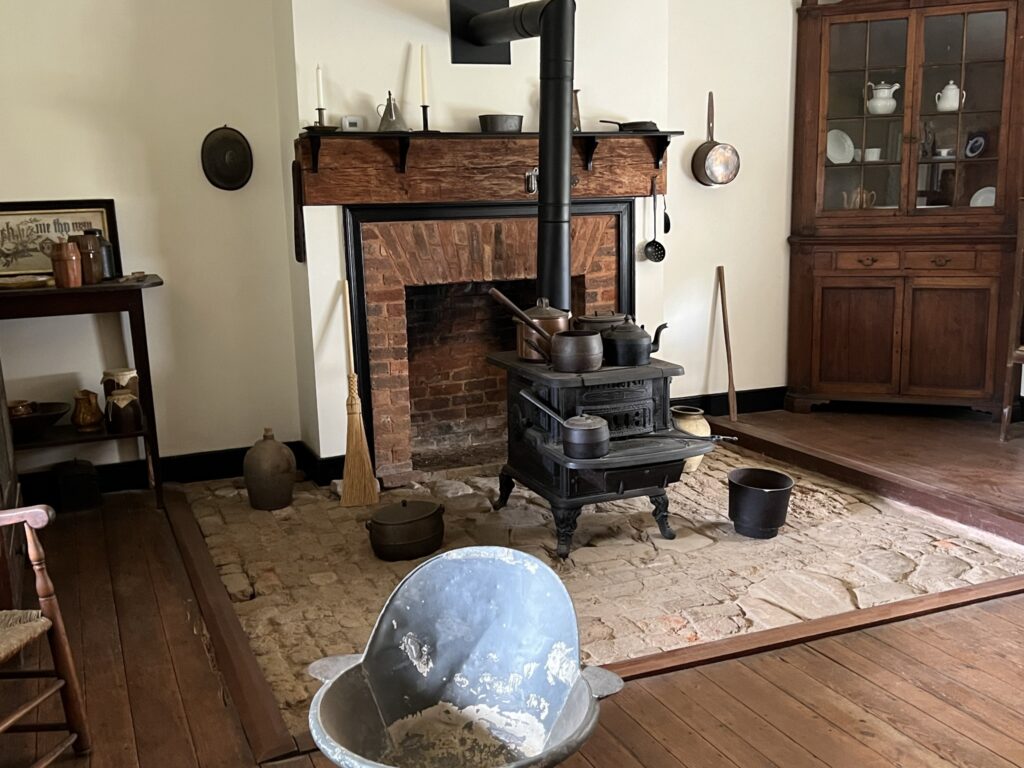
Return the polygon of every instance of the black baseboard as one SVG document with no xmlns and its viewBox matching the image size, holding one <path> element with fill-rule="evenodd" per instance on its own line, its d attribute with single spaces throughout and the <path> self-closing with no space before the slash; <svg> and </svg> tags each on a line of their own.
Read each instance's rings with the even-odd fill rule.
<svg viewBox="0 0 1024 768">
<path fill-rule="evenodd" d="M 737 391 L 737 408 L 740 413 L 750 413 L 783 409 L 787 387 L 778 387 Z M 728 415 L 728 393 L 715 393 L 671 399 L 672 406 L 678 405 L 696 407 L 701 409 L 709 416 L 721 416 Z"/>
<path fill-rule="evenodd" d="M 160 460 L 164 482 L 190 483 L 242 476 L 243 462 L 249 446 L 238 448 L 165 457 Z M 105 493 L 148 488 L 147 468 L 144 459 L 96 466 L 100 490 Z M 288 445 L 296 456 L 297 468 L 309 479 L 320 485 L 327 485 L 334 479 L 343 477 L 344 456 L 320 458 L 302 441 L 289 441 Z M 49 469 L 19 474 L 24 503 L 43 503 L 52 504 L 56 502 L 53 475 Z"/>
</svg>

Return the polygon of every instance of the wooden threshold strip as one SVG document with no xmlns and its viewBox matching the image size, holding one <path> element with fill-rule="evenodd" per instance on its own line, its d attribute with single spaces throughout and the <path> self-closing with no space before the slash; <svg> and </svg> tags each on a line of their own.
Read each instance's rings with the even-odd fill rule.
<svg viewBox="0 0 1024 768">
<path fill-rule="evenodd" d="M 260 763 L 296 754 L 297 747 L 282 717 L 275 697 L 259 666 L 221 580 L 183 490 L 168 483 L 165 487 L 166 512 L 211 639 L 218 668 L 223 676 L 255 759 Z"/>
<path fill-rule="evenodd" d="M 1014 576 L 995 581 L 912 598 L 900 601 L 746 634 L 629 660 L 603 665 L 608 669 L 628 680 L 647 677 L 787 647 L 857 630 L 867 628 L 1007 596 L 1024 593 L 1024 576 Z"/>
</svg>

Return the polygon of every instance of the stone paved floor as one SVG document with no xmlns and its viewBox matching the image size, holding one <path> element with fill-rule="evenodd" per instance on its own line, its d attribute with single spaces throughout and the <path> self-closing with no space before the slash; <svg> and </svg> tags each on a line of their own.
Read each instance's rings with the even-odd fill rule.
<svg viewBox="0 0 1024 768">
<path fill-rule="evenodd" d="M 497 496 L 496 472 L 450 472 L 416 487 L 386 493 L 388 499 L 434 495 L 446 504 L 446 549 L 480 544 L 509 546 L 532 553 L 557 569 L 572 597 L 579 617 L 584 662 L 605 663 L 1024 573 L 1024 547 L 1013 543 L 740 450 L 718 448 L 694 474 L 669 488 L 671 520 L 679 536 L 673 542 L 660 538 L 646 499 L 607 503 L 583 510 L 570 559 L 563 564 L 553 556 L 554 536 L 550 514 L 538 496 L 517 487 L 508 507 L 495 513 L 490 505 Z M 319 685 L 305 674 L 307 664 L 325 655 L 361 652 L 383 603 L 402 577 L 420 561 L 387 564 L 373 557 L 363 523 L 370 511 L 341 508 L 331 491 L 306 484 L 297 489 L 292 507 L 272 512 L 251 510 L 240 480 L 190 485 L 192 508 L 254 650 L 294 732 L 304 730 L 309 699 Z M 777 539 L 758 541 L 735 535 L 727 518 L 727 472 L 738 465 L 782 468 L 796 479 L 788 523 Z"/>
</svg>

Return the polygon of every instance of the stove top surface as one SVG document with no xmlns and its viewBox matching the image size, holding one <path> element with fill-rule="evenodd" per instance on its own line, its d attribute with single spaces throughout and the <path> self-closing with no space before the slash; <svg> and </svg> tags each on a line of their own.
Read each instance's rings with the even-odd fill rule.
<svg viewBox="0 0 1024 768">
<path fill-rule="evenodd" d="M 486 359 L 489 363 L 534 381 L 542 382 L 554 387 L 572 387 L 593 386 L 643 380 L 667 378 L 684 375 L 684 368 L 680 365 L 652 358 L 649 365 L 621 367 L 606 366 L 597 371 L 584 373 L 565 373 L 555 372 L 550 365 L 542 363 L 533 363 L 520 360 L 515 350 L 489 354 Z"/>
</svg>

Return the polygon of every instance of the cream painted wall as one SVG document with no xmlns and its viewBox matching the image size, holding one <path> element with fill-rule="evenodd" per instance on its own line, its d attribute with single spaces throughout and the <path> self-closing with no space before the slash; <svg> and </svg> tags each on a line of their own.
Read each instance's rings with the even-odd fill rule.
<svg viewBox="0 0 1024 768">
<path fill-rule="evenodd" d="M 0 49 L 0 89 L 8 106 L 0 122 L 0 200 L 106 197 L 115 198 L 125 271 L 145 270 L 161 274 L 168 284 L 145 295 L 161 449 L 168 455 L 242 446 L 258 438 L 264 425 L 272 425 L 283 440 L 300 436 L 288 260 L 290 253 L 286 223 L 291 207 L 281 178 L 282 161 L 272 7 L 277 0 L 177 0 L 173 3 L 124 0 L 78 0 L 72 3 L 0 0 L 7 31 Z M 119 322 L 110 317 L 1 322 L 0 347 L 10 397 L 69 400 L 75 386 L 97 388 L 102 369 L 126 362 Z M 243 130 L 254 148 L 255 170 L 250 184 L 239 192 L 218 191 L 206 182 L 199 164 L 199 147 L 206 132 L 226 123 Z M 100 462 L 133 456 L 133 450 L 91 446 L 73 453 Z M 20 455 L 23 469 L 61 456 Z"/>
</svg>

